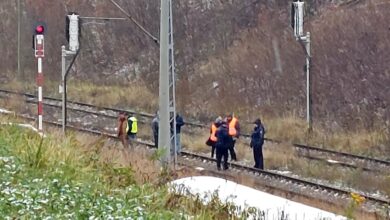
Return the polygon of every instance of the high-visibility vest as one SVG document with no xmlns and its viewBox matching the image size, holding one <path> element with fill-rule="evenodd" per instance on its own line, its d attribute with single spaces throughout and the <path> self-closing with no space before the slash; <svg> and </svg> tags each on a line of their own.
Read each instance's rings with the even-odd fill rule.
<svg viewBox="0 0 390 220">
<path fill-rule="evenodd" d="M 211 125 L 211 129 L 210 140 L 211 140 L 215 142 L 217 141 L 216 133 L 217 129 L 216 125 L 214 123 Z"/>
<path fill-rule="evenodd" d="M 126 131 L 128 133 L 129 133 L 130 125 L 131 123 L 131 128 L 130 133 L 135 134 L 136 134 L 138 130 L 137 123 L 137 119 L 134 117 L 130 117 L 128 120 L 128 125 Z"/>
<path fill-rule="evenodd" d="M 237 135 L 237 131 L 235 127 L 238 121 L 237 118 L 233 117 L 229 124 L 229 135 L 231 136 L 235 136 Z"/>
</svg>

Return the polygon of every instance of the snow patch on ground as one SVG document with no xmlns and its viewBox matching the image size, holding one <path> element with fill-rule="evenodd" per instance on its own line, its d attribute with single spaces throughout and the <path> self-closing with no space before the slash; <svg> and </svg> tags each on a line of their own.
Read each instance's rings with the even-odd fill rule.
<svg viewBox="0 0 390 220">
<path fill-rule="evenodd" d="M 5 122 L 1 123 L 1 125 L 5 125 L 16 126 L 23 127 L 29 129 L 30 129 L 36 132 L 42 137 L 46 137 L 46 136 L 38 131 L 38 129 L 37 129 L 33 126 L 29 124 L 22 124 L 14 123 L 8 122 L 10 123 L 3 123 Z M 1 109 L 0 107 L 0 113 L 9 114 L 13 114 L 14 112 L 4 109 Z"/>
<path fill-rule="evenodd" d="M 15 113 L 13 112 L 5 109 L 1 109 L 0 107 L 0 113 L 9 114 Z"/>
<path fill-rule="evenodd" d="M 36 132 L 42 137 L 46 137 L 46 136 L 38 131 L 38 129 L 37 129 L 33 126 L 29 124 L 25 124 L 9 123 L 1 123 L 1 125 L 4 125 L 17 126 L 25 128 L 30 129 Z"/>
<path fill-rule="evenodd" d="M 345 217 L 316 208 L 299 203 L 251 188 L 231 181 L 219 178 L 207 176 L 197 176 L 195 177 L 188 177 L 176 180 L 172 182 L 173 188 L 177 190 L 183 187 L 187 189 L 193 194 L 210 195 L 217 191 L 221 201 L 232 202 L 238 206 L 245 207 L 255 207 L 264 212 L 264 219 L 278 219 L 311 220 L 315 219 L 328 220 L 347 220 Z"/>
</svg>

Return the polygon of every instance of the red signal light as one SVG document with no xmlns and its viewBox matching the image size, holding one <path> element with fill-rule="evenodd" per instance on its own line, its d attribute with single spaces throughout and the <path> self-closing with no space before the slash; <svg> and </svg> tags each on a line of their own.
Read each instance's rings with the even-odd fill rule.
<svg viewBox="0 0 390 220">
<path fill-rule="evenodd" d="M 37 25 L 35 29 L 36 33 L 37 34 L 43 34 L 44 30 L 44 26 L 40 25 L 38 25 L 38 27 Z"/>
</svg>

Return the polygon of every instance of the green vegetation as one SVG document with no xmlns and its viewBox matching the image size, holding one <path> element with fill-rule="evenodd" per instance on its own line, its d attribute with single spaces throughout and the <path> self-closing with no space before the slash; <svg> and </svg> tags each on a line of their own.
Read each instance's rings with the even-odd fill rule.
<svg viewBox="0 0 390 220">
<path fill-rule="evenodd" d="M 137 166 L 126 166 L 120 165 L 119 161 L 102 159 L 104 154 L 109 154 L 109 150 L 104 150 L 105 139 L 92 137 L 79 137 L 75 134 L 70 134 L 65 138 L 54 132 L 42 138 L 34 132 L 16 126 L 2 125 L 0 129 L 0 212 L 4 219 L 99 219 L 188 219 L 239 219 L 233 215 L 237 207 L 231 204 L 226 204 L 219 201 L 216 195 L 212 196 L 207 205 L 202 203 L 202 198 L 198 195 L 182 196 L 169 192 L 165 182 L 157 181 L 149 181 L 149 183 L 139 184 L 136 176 L 138 172 L 134 170 Z M 160 174 L 159 179 L 168 179 Z M 249 209 L 253 214 L 257 211 Z M 244 212 L 244 217 L 250 212 Z M 2 117 L 2 121 L 8 120 Z M 151 163 L 150 159 L 144 158 Z"/>
</svg>

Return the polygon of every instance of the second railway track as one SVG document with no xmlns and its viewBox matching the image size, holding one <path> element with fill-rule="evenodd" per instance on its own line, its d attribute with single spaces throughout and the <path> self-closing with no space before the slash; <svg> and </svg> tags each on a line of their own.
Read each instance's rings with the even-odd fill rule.
<svg viewBox="0 0 390 220">
<path fill-rule="evenodd" d="M 297 178 L 270 171 L 261 170 L 236 163 L 231 163 L 230 161 L 229 166 L 231 171 L 226 172 L 236 172 L 245 173 L 261 180 L 262 182 L 273 185 L 273 187 L 278 187 L 285 188 L 282 190 L 289 190 L 297 194 L 302 194 L 316 198 L 318 197 L 329 200 L 330 199 L 341 201 L 348 201 L 351 197 L 351 193 L 355 192 L 349 190 L 327 185 L 320 183 Z M 364 197 L 366 201 L 364 205 L 366 209 L 371 211 L 378 210 L 389 209 L 390 205 L 390 200 L 360 193 L 361 192 L 357 192 Z M 215 159 L 210 158 L 193 152 L 183 151 L 179 158 L 183 160 L 195 160 L 199 164 L 206 163 L 211 164 L 215 164 Z M 117 139 L 116 135 L 99 131 L 68 125 L 69 128 L 80 132 L 84 132 L 95 135 L 104 136 L 108 138 Z M 138 139 L 136 142 L 141 145 L 144 145 L 149 147 L 153 147 L 152 143 Z M 60 128 L 61 124 L 57 122 L 47 121 L 43 122 Z M 20 115 L 18 116 L 30 120 L 35 120 L 35 118 L 27 116 Z"/>
<path fill-rule="evenodd" d="M 299 155 L 314 160 L 322 160 L 328 164 L 360 169 L 367 171 L 377 171 L 390 170 L 390 161 L 374 158 L 343 152 L 322 148 L 315 147 L 296 143 L 290 143 L 297 151 Z M 68 110 L 104 117 L 112 119 L 116 119 L 119 112 L 127 112 L 136 115 L 140 117 L 139 121 L 142 123 L 148 122 L 154 115 L 149 113 L 132 111 L 122 109 L 96 106 L 80 102 L 68 101 Z M 36 104 L 38 98 L 34 95 L 26 93 L 22 93 L 0 89 L 0 93 L 6 96 L 10 94 L 24 97 L 26 102 Z M 44 105 L 56 108 L 62 108 L 62 103 L 60 99 L 49 97 L 44 97 L 43 102 Z M 208 129 L 208 126 L 197 122 L 186 122 L 187 125 L 195 127 Z M 266 138 L 266 141 L 273 143 L 280 143 L 282 141 Z M 250 135 L 243 134 L 244 138 Z"/>
</svg>

